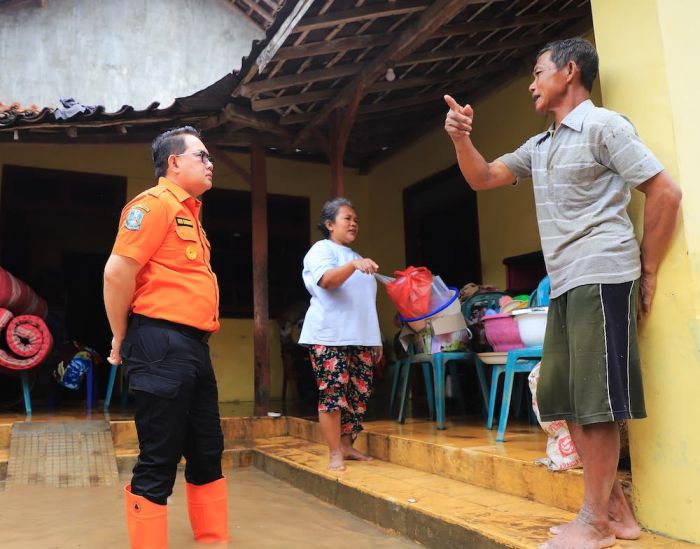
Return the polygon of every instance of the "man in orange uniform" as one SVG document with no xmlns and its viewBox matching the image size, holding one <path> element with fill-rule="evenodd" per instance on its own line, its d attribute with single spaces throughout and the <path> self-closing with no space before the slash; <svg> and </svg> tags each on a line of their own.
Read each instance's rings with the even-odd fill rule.
<svg viewBox="0 0 700 549">
<path fill-rule="evenodd" d="M 210 245 L 200 223 L 201 195 L 212 187 L 213 163 L 197 131 L 190 126 L 164 132 L 153 141 L 152 151 L 158 185 L 140 194 L 126 205 L 122 212 L 118 234 L 104 273 L 104 301 L 113 336 L 109 362 L 123 365 L 136 402 L 135 420 L 140 451 L 131 482 L 125 489 L 128 532 L 132 548 L 153 549 L 167 547 L 167 498 L 172 492 L 178 463 L 183 455 L 186 460 L 185 476 L 189 515 L 195 538 L 201 541 L 224 541 L 228 538 L 226 482 L 222 475 L 223 436 L 219 418 L 217 386 L 209 355 L 208 337 L 219 328 L 218 312 L 219 298 L 217 279 L 210 266 Z"/>
</svg>

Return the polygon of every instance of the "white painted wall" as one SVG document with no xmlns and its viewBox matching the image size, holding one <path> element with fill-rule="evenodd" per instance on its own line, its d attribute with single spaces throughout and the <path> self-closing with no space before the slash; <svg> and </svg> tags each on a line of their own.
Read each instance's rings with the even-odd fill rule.
<svg viewBox="0 0 700 549">
<path fill-rule="evenodd" d="M 251 52 L 252 40 L 262 38 L 263 32 L 220 0 L 52 0 L 43 8 L 33 5 L 12 8 L 0 7 L 0 102 L 9 103 L 17 100 L 23 105 L 36 104 L 40 107 L 58 107 L 60 97 L 74 97 L 79 103 L 104 105 L 111 112 L 126 103 L 140 109 L 157 100 L 163 107 L 170 105 L 174 98 L 189 95 L 211 84 L 240 66 L 242 57 Z"/>
</svg>

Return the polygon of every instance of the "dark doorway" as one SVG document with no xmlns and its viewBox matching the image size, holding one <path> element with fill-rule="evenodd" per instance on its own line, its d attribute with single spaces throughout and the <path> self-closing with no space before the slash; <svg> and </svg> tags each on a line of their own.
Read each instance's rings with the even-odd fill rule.
<svg viewBox="0 0 700 549">
<path fill-rule="evenodd" d="M 207 192 L 204 200 L 203 223 L 212 246 L 212 267 L 217 276 L 220 289 L 220 313 L 222 317 L 239 318 L 253 318 L 252 214 L 250 192 L 216 188 Z M 301 278 L 302 262 L 309 247 L 309 198 L 272 194 L 268 194 L 268 273 L 270 317 L 274 318 L 299 301 L 308 302 L 308 295 Z"/>
<path fill-rule="evenodd" d="M 110 253 L 118 225 L 120 212 L 126 200 L 126 178 L 96 174 L 30 168 L 6 165 L 3 169 L 3 177 L 0 202 L 0 261 L 4 268 L 27 283 L 48 302 L 50 312 L 47 321 L 58 346 L 64 339 L 73 339 L 94 348 L 104 356 L 109 347 L 111 336 L 104 309 L 102 295 L 102 275 L 105 262 Z"/>
<path fill-rule="evenodd" d="M 441 276 L 445 283 L 458 288 L 469 282 L 481 283 L 480 254 L 476 194 L 466 183 L 458 167 L 454 166 L 409 187 L 404 190 L 404 206 L 406 257 L 407 265 L 426 266 L 435 274 Z"/>
</svg>

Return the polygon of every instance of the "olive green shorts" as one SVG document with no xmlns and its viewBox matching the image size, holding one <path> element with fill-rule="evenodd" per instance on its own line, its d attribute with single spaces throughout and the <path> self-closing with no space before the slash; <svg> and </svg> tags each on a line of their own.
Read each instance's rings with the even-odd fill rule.
<svg viewBox="0 0 700 549">
<path fill-rule="evenodd" d="M 569 420 L 581 425 L 646 417 L 637 336 L 637 313 L 638 281 L 617 284 L 596 284 L 577 287 L 550 301 L 542 362 L 537 390 L 538 406 L 542 421 Z"/>
</svg>

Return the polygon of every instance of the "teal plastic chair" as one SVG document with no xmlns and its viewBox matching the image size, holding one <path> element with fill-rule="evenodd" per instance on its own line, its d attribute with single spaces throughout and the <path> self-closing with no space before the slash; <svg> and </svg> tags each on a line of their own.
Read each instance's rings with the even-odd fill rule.
<svg viewBox="0 0 700 549">
<path fill-rule="evenodd" d="M 510 405 L 513 389 L 515 373 L 530 373 L 542 358 L 542 346 L 531 347 L 511 350 L 507 354 L 505 364 L 493 364 L 490 392 L 488 402 L 488 416 L 486 425 L 489 430 L 493 429 L 493 421 L 495 412 L 496 400 L 500 378 L 503 373 L 504 381 L 500 415 L 496 440 L 501 443 L 504 439 L 510 410 Z"/>
<path fill-rule="evenodd" d="M 456 374 L 456 362 L 463 362 L 473 363 L 476 368 L 483 402 L 487 401 L 488 395 L 485 372 L 482 362 L 476 359 L 476 355 L 470 351 L 464 352 L 443 352 L 431 354 L 419 354 L 410 356 L 408 362 L 402 369 L 401 403 L 399 413 L 399 422 L 404 423 L 405 419 L 405 405 L 407 397 L 410 368 L 411 364 L 421 364 L 424 369 L 424 377 L 426 368 L 432 369 L 432 373 L 434 396 L 434 406 L 438 430 L 445 430 L 445 380 L 448 368 L 453 366 L 452 372 Z M 426 376 L 426 391 L 429 396 L 428 401 L 429 407 L 431 398 L 431 388 L 428 383 L 428 376 Z M 463 398 L 458 388 L 460 401 L 463 406 Z"/>
<path fill-rule="evenodd" d="M 399 382 L 404 376 L 408 377 L 410 374 L 410 368 L 412 364 L 421 364 L 424 381 L 426 389 L 427 401 L 429 411 L 429 415 L 431 419 L 435 418 L 434 394 L 432 375 L 428 362 L 417 362 L 412 360 L 420 355 L 409 355 L 398 360 L 395 364 L 395 368 L 393 373 L 392 388 L 390 403 L 390 414 L 393 413 Z M 399 421 L 403 424 L 403 419 L 405 412 L 405 402 L 403 384 L 402 387 L 402 397 L 398 417 Z"/>
<path fill-rule="evenodd" d="M 504 374 L 504 384 L 496 442 L 503 442 L 507 425 L 513 388 L 515 373 L 530 373 L 542 358 L 543 346 L 533 346 L 528 348 L 515 349 L 508 352 L 505 364 L 493 364 L 492 376 L 488 408 L 487 427 L 490 431 L 493 427 L 496 399 L 500 376 Z M 550 282 L 549 277 L 545 276 L 540 282 L 530 298 L 530 306 L 549 306 Z"/>
<path fill-rule="evenodd" d="M 123 371 L 123 366 L 111 365 L 109 380 L 104 405 L 104 411 L 108 413 L 110 405 L 117 373 L 118 370 Z M 125 378 L 122 377 L 122 381 L 120 399 L 122 408 L 126 407 L 128 400 L 128 388 L 126 387 Z M 124 376 L 123 372 L 122 376 Z"/>
<path fill-rule="evenodd" d="M 20 374 L 23 396 L 25 407 L 25 411 L 27 416 L 32 416 L 32 410 L 30 392 L 31 388 L 29 378 L 29 374 L 27 370 L 23 370 Z"/>
</svg>

